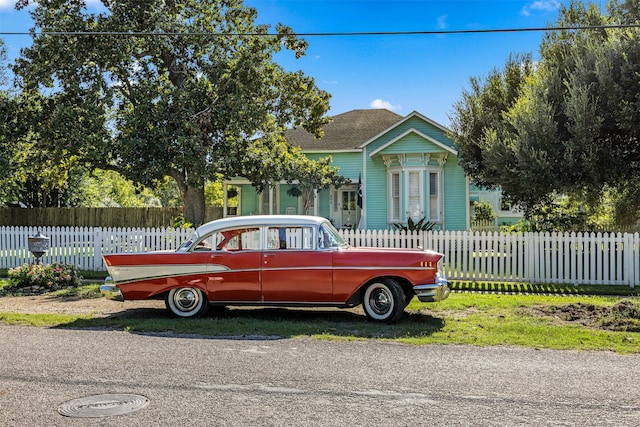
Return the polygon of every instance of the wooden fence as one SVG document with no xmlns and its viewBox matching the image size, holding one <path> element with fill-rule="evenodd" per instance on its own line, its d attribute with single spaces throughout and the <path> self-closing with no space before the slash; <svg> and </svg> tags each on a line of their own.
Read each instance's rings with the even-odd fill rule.
<svg viewBox="0 0 640 427">
<path fill-rule="evenodd" d="M 382 230 L 344 230 L 340 233 L 353 246 L 395 247 L 400 248 L 428 248 L 444 254 L 444 272 L 449 280 L 504 282 L 622 285 L 633 287 L 640 284 L 640 233 L 518 233 L 451 231 L 409 232 Z M 167 228 L 34 227 L 0 227 L 0 268 L 11 268 L 34 261 L 28 250 L 27 239 L 39 231 L 50 238 L 50 249 L 41 261 L 46 263 L 57 261 L 75 265 L 84 270 L 105 270 L 101 254 L 119 252 L 136 252 L 174 249 L 189 236 L 192 230 Z"/>
<path fill-rule="evenodd" d="M 61 227 L 135 227 L 144 228 L 173 227 L 177 218 L 182 214 L 182 208 L 119 208 L 115 207 L 103 208 L 94 208 L 74 207 L 72 208 L 0 208 L 0 226 L 38 226 Z M 223 207 L 206 207 L 205 216 L 205 222 L 223 217 Z"/>
</svg>

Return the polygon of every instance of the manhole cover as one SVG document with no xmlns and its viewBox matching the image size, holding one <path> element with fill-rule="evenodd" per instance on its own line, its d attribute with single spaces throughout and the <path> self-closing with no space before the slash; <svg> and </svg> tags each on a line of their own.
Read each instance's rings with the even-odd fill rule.
<svg viewBox="0 0 640 427">
<path fill-rule="evenodd" d="M 62 403 L 58 408 L 59 414 L 69 417 L 88 418 L 94 418 L 121 415 L 137 411 L 145 407 L 149 404 L 149 400 L 146 396 L 131 394 L 104 394 L 75 399 Z"/>
</svg>

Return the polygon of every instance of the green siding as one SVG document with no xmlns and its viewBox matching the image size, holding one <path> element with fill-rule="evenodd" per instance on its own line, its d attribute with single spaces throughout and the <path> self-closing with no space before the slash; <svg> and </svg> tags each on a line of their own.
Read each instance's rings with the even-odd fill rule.
<svg viewBox="0 0 640 427">
<path fill-rule="evenodd" d="M 257 213 L 258 211 L 259 196 L 252 185 L 246 184 L 244 185 L 240 185 L 241 191 L 241 215 L 248 215 Z"/>
<path fill-rule="evenodd" d="M 319 153 L 315 152 L 313 153 L 305 153 L 310 159 L 317 160 L 321 158 L 325 158 L 331 156 L 332 160 L 331 167 L 337 167 L 339 175 L 352 180 L 352 182 L 356 183 L 360 174 L 362 173 L 362 152 L 347 152 L 325 153 Z"/>
<path fill-rule="evenodd" d="M 318 192 L 318 215 L 325 218 L 330 218 L 330 190 L 325 190 Z"/>
<path fill-rule="evenodd" d="M 469 202 L 467 198 L 467 182 L 466 177 L 462 168 L 458 163 L 458 159 L 450 155 L 444 168 L 444 227 L 448 230 L 467 230 L 467 219 L 469 216 Z"/>
<path fill-rule="evenodd" d="M 388 194 L 387 171 L 381 157 L 377 157 L 373 159 L 366 155 L 366 166 L 367 176 L 365 181 L 366 189 L 365 193 L 366 219 L 367 228 L 372 229 L 388 229 L 387 217 L 388 209 Z"/>
<path fill-rule="evenodd" d="M 297 214 L 301 213 L 298 210 L 299 202 L 299 198 L 288 195 L 287 192 L 290 188 L 294 187 L 294 185 L 285 184 L 280 186 L 280 199 L 279 212 L 277 213 L 283 214 L 287 214 L 287 207 L 291 207 L 295 208 L 295 213 Z"/>
</svg>

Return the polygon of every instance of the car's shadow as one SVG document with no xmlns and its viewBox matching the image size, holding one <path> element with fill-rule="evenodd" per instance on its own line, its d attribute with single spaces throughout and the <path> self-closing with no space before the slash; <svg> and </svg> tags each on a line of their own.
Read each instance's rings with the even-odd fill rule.
<svg viewBox="0 0 640 427">
<path fill-rule="evenodd" d="M 269 307 L 242 307 L 238 306 L 226 307 L 220 307 L 212 306 L 202 318 L 207 319 L 239 319 L 273 321 L 297 321 L 302 322 L 323 321 L 376 323 L 367 320 L 360 307 L 348 309 L 330 308 L 313 308 Z M 183 320 L 171 314 L 166 308 L 157 307 L 131 308 L 109 314 L 106 318 L 119 319 L 173 319 L 177 321 Z M 432 322 L 441 319 L 423 311 L 406 311 L 399 323 L 410 322 Z"/>
<path fill-rule="evenodd" d="M 159 305 L 152 307 L 134 307 L 111 313 L 98 318 L 78 320 L 61 326 L 67 328 L 91 328 L 121 329 L 136 333 L 175 336 L 196 336 L 206 338 L 227 338 L 232 337 L 238 339 L 274 339 L 298 336 L 330 335 L 360 338 L 372 338 L 425 337 L 444 328 L 444 320 L 425 311 L 406 311 L 398 322 L 390 325 L 385 323 L 368 320 L 360 307 L 349 309 L 325 308 L 239 307 L 212 307 L 205 316 L 194 319 L 182 319 L 174 316 L 167 310 Z"/>
</svg>

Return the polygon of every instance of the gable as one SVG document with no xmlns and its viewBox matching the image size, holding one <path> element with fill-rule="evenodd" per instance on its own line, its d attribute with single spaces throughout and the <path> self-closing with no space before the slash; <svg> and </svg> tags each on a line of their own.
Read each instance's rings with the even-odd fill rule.
<svg viewBox="0 0 640 427">
<path fill-rule="evenodd" d="M 454 141 L 448 137 L 449 130 L 417 112 L 413 112 L 402 120 L 380 134 L 362 144 L 360 148 L 365 148 L 368 153 L 378 152 L 397 142 L 412 132 L 420 137 L 424 141 L 439 147 L 440 152 L 445 151 L 457 155 Z"/>
<path fill-rule="evenodd" d="M 448 145 L 413 128 L 411 128 L 394 138 L 380 145 L 374 150 L 369 153 L 370 158 L 379 155 L 403 154 L 416 153 L 439 153 L 446 152 L 457 156 L 457 151 Z"/>
</svg>

